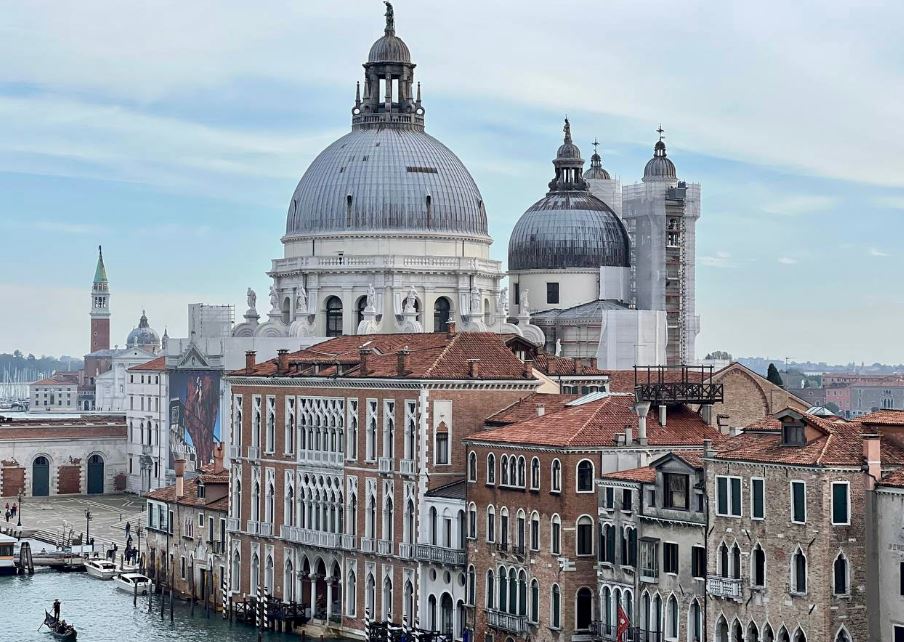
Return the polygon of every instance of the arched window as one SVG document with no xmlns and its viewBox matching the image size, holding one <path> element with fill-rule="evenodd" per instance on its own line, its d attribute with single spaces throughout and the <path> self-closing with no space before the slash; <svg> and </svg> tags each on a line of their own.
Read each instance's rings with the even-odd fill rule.
<svg viewBox="0 0 904 642">
<path fill-rule="evenodd" d="M 472 606 L 475 604 L 476 588 L 476 574 L 474 566 L 470 565 L 467 572 L 467 588 L 466 592 L 467 604 Z"/>
<path fill-rule="evenodd" d="M 529 617 L 531 622 L 538 623 L 539 613 L 539 584 L 537 579 L 532 579 L 531 583 L 530 606 L 530 613 Z"/>
<path fill-rule="evenodd" d="M 365 614 L 373 618 L 376 618 L 375 603 L 375 581 L 372 574 L 368 572 L 365 588 L 365 606 L 366 612 Z"/>
<path fill-rule="evenodd" d="M 719 575 L 724 578 L 730 577 L 729 550 L 726 543 L 722 542 L 719 548 Z"/>
<path fill-rule="evenodd" d="M 670 596 L 667 602 L 666 615 L 666 636 L 670 638 L 677 638 L 679 627 L 678 623 L 679 619 L 678 610 L 678 604 L 676 599 L 674 596 Z"/>
<path fill-rule="evenodd" d="M 584 515 L 577 520 L 576 527 L 576 553 L 580 556 L 593 555 L 593 541 L 594 537 L 593 530 L 593 521 L 591 517 Z"/>
<path fill-rule="evenodd" d="M 364 314 L 367 304 L 367 296 L 362 296 L 358 298 L 356 306 L 357 314 L 357 324 L 359 325 L 364 319 Z"/>
<path fill-rule="evenodd" d="M 739 545 L 735 543 L 732 548 L 732 573 L 731 577 L 736 579 L 740 579 L 741 575 L 741 553 Z"/>
<path fill-rule="evenodd" d="M 791 589 L 792 593 L 803 594 L 807 593 L 807 560 L 801 548 L 799 546 L 792 557 L 791 566 Z"/>
<path fill-rule="evenodd" d="M 518 595 L 517 574 L 515 568 L 510 568 L 508 574 L 509 600 L 509 608 L 508 612 L 513 615 L 516 615 L 518 611 Z"/>
<path fill-rule="evenodd" d="M 794 642 L 807 642 L 807 638 L 805 634 L 802 629 L 798 628 L 795 633 Z"/>
<path fill-rule="evenodd" d="M 256 594 L 260 580 L 260 562 L 257 553 L 253 553 L 251 561 L 250 574 L 250 594 Z"/>
<path fill-rule="evenodd" d="M 241 482 L 237 477 L 233 484 L 232 508 L 231 513 L 233 515 L 240 518 L 241 514 Z"/>
<path fill-rule="evenodd" d="M 835 638 L 835 642 L 852 642 L 849 635 L 843 626 L 837 633 Z"/>
<path fill-rule="evenodd" d="M 475 452 L 471 451 L 468 457 L 468 481 L 472 482 L 476 482 L 477 478 L 477 457 Z"/>
<path fill-rule="evenodd" d="M 284 586 L 283 599 L 286 601 L 290 602 L 294 601 L 294 595 L 295 583 L 293 567 L 291 560 L 286 560 L 284 569 L 283 588 Z"/>
<path fill-rule="evenodd" d="M 392 500 L 390 496 L 386 496 L 383 514 L 383 527 L 382 531 L 383 539 L 391 542 L 393 540 L 394 522 L 394 509 Z"/>
<path fill-rule="evenodd" d="M 499 603 L 498 609 L 503 612 L 508 612 L 508 597 L 507 574 L 505 567 L 500 567 L 498 570 L 498 605 Z"/>
<path fill-rule="evenodd" d="M 561 463 L 558 459 L 554 459 L 551 466 L 551 492 L 557 493 L 561 491 Z"/>
<path fill-rule="evenodd" d="M 702 609 L 698 600 L 694 599 L 690 607 L 688 621 L 688 629 L 689 633 L 688 638 L 689 642 L 698 642 L 703 640 L 703 626 Z M 755 641 L 759 638 L 753 638 Z"/>
<path fill-rule="evenodd" d="M 491 569 L 486 572 L 485 593 L 486 596 L 485 605 L 487 609 L 491 609 L 495 608 L 495 580 L 494 573 Z"/>
<path fill-rule="evenodd" d="M 471 539 L 476 539 L 477 535 L 477 513 L 476 504 L 472 501 L 469 506 L 468 525 L 468 537 Z"/>
<path fill-rule="evenodd" d="M 779 631 L 778 638 L 779 642 L 791 642 L 790 635 L 783 625 Z"/>
<path fill-rule="evenodd" d="M 526 542 L 526 514 L 523 509 L 519 509 L 517 514 L 516 531 L 516 546 L 522 555 L 524 551 Z"/>
<path fill-rule="evenodd" d="M 393 586 L 391 578 L 388 576 L 384 578 L 383 586 L 382 605 L 382 614 L 384 621 L 389 621 L 392 608 L 393 600 Z"/>
<path fill-rule="evenodd" d="M 590 460 L 582 460 L 577 467 L 577 492 L 593 492 L 594 465 Z"/>
<path fill-rule="evenodd" d="M 550 549 L 553 554 L 561 554 L 561 520 L 558 514 L 554 514 L 551 519 L 551 530 Z"/>
<path fill-rule="evenodd" d="M 433 328 L 434 332 L 447 332 L 451 313 L 451 305 L 449 300 L 445 297 L 439 297 L 434 304 L 434 324 Z"/>
<path fill-rule="evenodd" d="M 505 506 L 500 509 L 500 542 L 505 549 L 509 541 L 509 531 L 508 510 Z"/>
<path fill-rule="evenodd" d="M 558 584 L 553 584 L 551 588 L 550 611 L 550 626 L 555 629 L 561 628 L 561 596 Z"/>
<path fill-rule="evenodd" d="M 833 565 L 833 595 L 846 595 L 848 592 L 848 563 L 844 553 L 839 553 L 835 559 Z"/>
<path fill-rule="evenodd" d="M 530 529 L 530 544 L 531 550 L 537 551 L 540 547 L 540 520 L 538 512 L 534 511 L 531 516 Z"/>
<path fill-rule="evenodd" d="M 576 600 L 576 611 L 575 624 L 577 630 L 589 630 L 593 613 L 593 594 L 590 588 L 582 587 L 577 591 Z"/>
<path fill-rule="evenodd" d="M 510 483 L 508 463 L 508 455 L 503 455 L 500 460 L 501 480 L 501 485 L 506 486 Z"/>
<path fill-rule="evenodd" d="M 517 474 L 517 465 L 516 458 L 514 455 L 509 458 L 509 483 L 512 487 L 518 485 Z"/>
<path fill-rule="evenodd" d="M 438 521 L 436 508 L 431 505 L 429 512 L 430 544 L 435 546 L 438 545 Z"/>
<path fill-rule="evenodd" d="M 239 552 L 235 551 L 232 558 L 231 581 L 231 590 L 238 593 L 241 589 L 241 556 Z"/>
<path fill-rule="evenodd" d="M 755 587 L 763 587 L 765 584 L 765 554 L 761 545 L 757 543 L 752 552 L 751 565 L 751 585 Z"/>
<path fill-rule="evenodd" d="M 716 633 L 715 642 L 729 642 L 729 637 L 728 626 L 727 622 L 724 617 L 720 615 L 716 625 Z"/>
<path fill-rule="evenodd" d="M 346 596 L 347 600 L 346 609 L 346 615 L 353 617 L 356 615 L 356 575 L 354 571 L 350 571 L 347 577 L 347 585 Z"/>
<path fill-rule="evenodd" d="M 526 461 L 524 457 L 520 456 L 517 463 L 517 485 L 522 488 L 526 486 L 526 482 L 525 478 L 526 472 Z"/>
<path fill-rule="evenodd" d="M 484 299 L 484 308 L 483 313 L 485 327 L 489 328 L 492 324 L 492 320 L 490 308 L 490 303 L 488 299 Z"/>
<path fill-rule="evenodd" d="M 428 599 L 428 623 L 431 630 L 436 630 L 437 626 L 437 601 L 435 595 L 431 594 Z"/>
<path fill-rule="evenodd" d="M 487 458 L 486 483 L 489 485 L 495 485 L 496 474 L 495 457 L 493 453 L 488 453 Z"/>
<path fill-rule="evenodd" d="M 759 631 L 758 627 L 754 621 L 750 621 L 747 627 L 746 640 L 757 642 L 760 642 Z"/>
<path fill-rule="evenodd" d="M 330 296 L 326 302 L 326 337 L 335 337 L 342 336 L 343 332 L 343 312 L 341 300 L 335 296 Z"/>
<path fill-rule="evenodd" d="M 531 490 L 540 490 L 540 462 L 538 458 L 534 457 L 531 463 L 531 467 L 530 486 Z"/>
<path fill-rule="evenodd" d="M 486 542 L 495 542 L 495 509 L 492 505 L 488 505 L 486 511 Z"/>
</svg>

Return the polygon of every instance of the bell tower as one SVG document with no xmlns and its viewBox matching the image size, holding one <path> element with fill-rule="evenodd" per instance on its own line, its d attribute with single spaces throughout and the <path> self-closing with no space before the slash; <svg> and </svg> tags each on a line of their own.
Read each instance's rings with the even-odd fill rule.
<svg viewBox="0 0 904 642">
<path fill-rule="evenodd" d="M 110 348 L 110 314 L 109 301 L 110 297 L 109 288 L 101 247 L 98 246 L 98 258 L 91 293 L 91 309 L 90 313 L 91 323 L 90 352 L 95 352 L 99 350 L 105 350 Z"/>
</svg>

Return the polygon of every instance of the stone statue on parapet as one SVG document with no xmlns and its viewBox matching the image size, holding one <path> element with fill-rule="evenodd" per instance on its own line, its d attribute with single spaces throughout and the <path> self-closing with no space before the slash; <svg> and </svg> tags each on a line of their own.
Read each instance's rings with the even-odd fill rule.
<svg viewBox="0 0 904 642">
<path fill-rule="evenodd" d="M 415 304 L 417 300 L 417 294 L 415 289 L 412 285 L 407 292 L 406 297 L 404 301 L 403 312 L 409 312 L 415 310 Z"/>
<path fill-rule="evenodd" d="M 308 300 L 306 291 L 304 287 L 300 285 L 296 301 L 296 314 L 303 314 L 307 313 L 308 305 Z"/>
<path fill-rule="evenodd" d="M 257 297 L 256 293 L 253 289 L 249 287 L 246 294 L 247 302 L 248 306 L 250 310 L 256 310 L 256 303 Z"/>
</svg>

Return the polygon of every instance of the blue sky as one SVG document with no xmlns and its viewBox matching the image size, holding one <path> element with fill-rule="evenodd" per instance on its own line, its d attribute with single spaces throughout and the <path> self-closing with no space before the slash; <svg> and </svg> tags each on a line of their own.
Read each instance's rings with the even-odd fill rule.
<svg viewBox="0 0 904 642">
<path fill-rule="evenodd" d="M 904 95 L 904 45 L 896 32 L 904 20 L 904 3 L 857 2 L 737 3 L 641 1 L 455 2 L 399 0 L 395 3 L 397 30 L 411 48 L 427 111 L 427 129 L 456 152 L 472 172 L 486 200 L 496 257 L 504 260 L 509 232 L 520 214 L 544 193 L 565 112 L 586 158 L 598 136 L 606 167 L 625 183 L 639 180 L 661 122 L 680 177 L 703 185 L 703 215 L 698 225 L 698 310 L 703 316 L 697 351 L 836 361 L 904 362 L 904 344 L 895 332 L 904 309 L 901 239 L 904 228 L 904 159 L 897 141 Z M 0 286 L 0 350 L 79 354 L 87 351 L 89 290 L 97 245 L 102 242 L 113 293 L 113 340 L 122 342 L 144 307 L 154 328 L 184 334 L 187 302 L 243 304 L 247 286 L 266 292 L 269 261 L 280 254 L 287 204 L 295 184 L 316 153 L 348 129 L 355 84 L 371 42 L 382 34 L 383 5 L 375 0 L 321 3 L 308 2 L 36 0 L 6 12 L 0 31 Z"/>
</svg>

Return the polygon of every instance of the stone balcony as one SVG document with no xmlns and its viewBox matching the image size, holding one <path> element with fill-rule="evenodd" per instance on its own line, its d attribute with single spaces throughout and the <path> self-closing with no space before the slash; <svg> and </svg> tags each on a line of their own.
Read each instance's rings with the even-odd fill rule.
<svg viewBox="0 0 904 642">
<path fill-rule="evenodd" d="M 513 633 L 518 634 L 522 634 L 527 632 L 527 617 L 524 615 L 515 615 L 494 609 L 486 609 L 488 626 Z"/>
<path fill-rule="evenodd" d="M 399 557 L 403 559 L 415 559 L 415 544 L 401 543 L 399 545 Z"/>
<path fill-rule="evenodd" d="M 415 460 L 411 459 L 401 459 L 400 462 L 400 470 L 401 474 L 406 475 L 415 475 L 416 469 Z"/>
<path fill-rule="evenodd" d="M 416 556 L 419 561 L 458 566 L 464 566 L 466 562 L 466 550 L 460 549 L 454 549 L 438 546 L 426 544 L 417 544 L 416 549 Z"/>
<path fill-rule="evenodd" d="M 232 460 L 237 460 L 241 458 L 241 446 L 236 446 L 232 445 L 234 446 L 229 446 L 229 458 Z"/>
<path fill-rule="evenodd" d="M 393 462 L 392 458 L 386 457 L 380 457 L 378 460 L 378 472 L 383 474 L 387 474 L 392 472 L 392 466 Z"/>
<path fill-rule="evenodd" d="M 343 452 L 310 450 L 304 450 L 299 452 L 296 460 L 298 464 L 304 464 L 316 466 L 324 466 L 340 468 L 344 466 L 345 457 Z"/>
<path fill-rule="evenodd" d="M 227 531 L 231 533 L 239 532 L 241 530 L 241 526 L 240 519 L 236 517 L 228 517 L 226 524 Z"/>
<path fill-rule="evenodd" d="M 742 596 L 742 579 L 717 576 L 707 576 L 707 589 L 708 593 L 714 596 L 729 599 L 740 600 Z"/>
<path fill-rule="evenodd" d="M 255 460 L 260 460 L 260 447 L 249 446 L 247 449 L 247 455 L 248 459 Z"/>
<path fill-rule="evenodd" d="M 365 553 L 375 553 L 375 539 L 368 537 L 361 537 L 361 551 Z"/>
<path fill-rule="evenodd" d="M 381 539 L 377 541 L 377 553 L 383 555 L 393 555 L 393 541 Z"/>
</svg>

